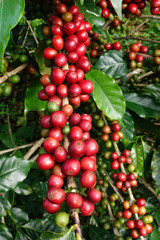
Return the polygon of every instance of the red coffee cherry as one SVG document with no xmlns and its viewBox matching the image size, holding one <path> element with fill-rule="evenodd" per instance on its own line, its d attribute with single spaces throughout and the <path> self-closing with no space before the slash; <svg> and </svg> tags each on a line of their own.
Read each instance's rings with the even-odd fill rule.
<svg viewBox="0 0 160 240">
<path fill-rule="evenodd" d="M 147 53 L 148 51 L 148 47 L 146 46 L 141 46 L 140 48 L 140 52 L 143 53 Z"/>
<path fill-rule="evenodd" d="M 98 146 L 97 142 L 93 139 L 89 138 L 91 139 L 88 139 L 84 141 L 85 145 L 85 155 L 88 156 L 96 155 L 96 154 L 98 151 Z"/>
<path fill-rule="evenodd" d="M 104 18 L 108 18 L 110 14 L 110 12 L 108 8 L 102 8 L 102 15 Z"/>
<path fill-rule="evenodd" d="M 76 158 L 82 157 L 84 155 L 85 149 L 85 143 L 83 141 L 79 140 L 75 140 L 71 142 L 68 149 L 68 153 L 69 153 L 71 157 Z"/>
<path fill-rule="evenodd" d="M 139 207 L 145 206 L 146 204 L 146 200 L 143 198 L 141 198 L 137 200 L 136 203 L 138 206 Z"/>
<path fill-rule="evenodd" d="M 73 112 L 73 108 L 72 105 L 68 104 L 66 104 L 62 106 L 61 111 L 65 113 L 65 114 L 68 118 Z"/>
<path fill-rule="evenodd" d="M 49 84 L 45 86 L 44 85 L 44 90 L 47 95 L 49 96 L 53 96 L 55 94 L 56 90 L 56 86 L 53 84 L 51 83 Z"/>
<path fill-rule="evenodd" d="M 111 128 L 112 130 L 112 131 L 116 132 L 120 131 L 121 127 L 119 124 L 120 123 L 114 123 Z"/>
<path fill-rule="evenodd" d="M 65 201 L 66 205 L 70 208 L 77 209 L 75 208 L 80 208 L 83 202 L 83 200 L 80 194 L 72 192 L 70 192 L 66 194 L 66 198 Z"/>
<path fill-rule="evenodd" d="M 110 156 L 113 160 L 117 160 L 119 156 L 116 152 L 112 152 Z"/>
<path fill-rule="evenodd" d="M 77 46 L 77 44 L 75 40 L 71 39 L 67 39 L 66 41 L 65 39 L 64 48 L 66 51 L 71 52 L 75 50 Z"/>
<path fill-rule="evenodd" d="M 135 221 L 133 220 L 129 220 L 127 221 L 126 222 L 126 227 L 128 227 L 130 229 L 134 229 L 135 227 Z"/>
<path fill-rule="evenodd" d="M 61 128 L 65 126 L 67 122 L 67 118 L 64 112 L 60 111 L 56 111 L 52 113 L 51 116 L 51 122 L 54 127 L 58 127 Z"/>
<path fill-rule="evenodd" d="M 77 6 L 73 5 L 71 5 L 68 10 L 70 12 L 74 15 L 79 13 L 79 8 Z"/>
<path fill-rule="evenodd" d="M 122 181 L 123 181 L 123 182 L 127 180 L 127 175 L 125 173 L 121 172 L 117 174 L 117 180 Z M 138 205 L 138 204 L 137 203 L 137 205 Z"/>
<path fill-rule="evenodd" d="M 151 224 L 145 224 L 145 227 L 148 235 L 149 234 L 153 231 L 153 228 Z"/>
<path fill-rule="evenodd" d="M 52 168 L 55 164 L 55 162 L 50 154 L 45 153 L 43 154 L 42 154 L 38 157 L 36 161 L 38 168 L 40 168 L 42 170 L 48 170 Z"/>
<path fill-rule="evenodd" d="M 113 170 L 117 170 L 119 167 L 120 166 L 119 161 L 115 160 L 113 160 L 111 164 L 111 167 Z"/>
<path fill-rule="evenodd" d="M 138 10 L 138 8 L 137 4 L 132 3 L 128 5 L 128 11 L 133 14 L 136 14 Z"/>
<path fill-rule="evenodd" d="M 51 214 L 53 214 L 59 211 L 61 207 L 61 204 L 54 204 L 50 202 L 46 197 L 43 202 L 43 206 L 46 211 Z"/>
<path fill-rule="evenodd" d="M 132 238 L 137 239 L 139 237 L 139 233 L 137 229 L 134 229 L 130 231 L 130 234 Z"/>
<path fill-rule="evenodd" d="M 94 85 L 93 84 L 90 80 L 82 80 L 78 82 L 80 83 L 79 84 L 81 88 L 81 93 L 84 94 L 90 94 L 93 90 Z"/>
<path fill-rule="evenodd" d="M 81 128 L 77 126 L 73 126 L 75 127 L 72 127 L 68 136 L 71 141 L 76 140 L 81 140 L 83 136 L 83 133 Z"/>
<path fill-rule="evenodd" d="M 82 13 L 78 13 L 76 14 L 75 14 L 73 19 L 74 21 L 78 21 L 83 22 L 84 18 L 84 15 Z"/>
<path fill-rule="evenodd" d="M 92 126 L 92 123 L 89 121 L 85 119 L 82 119 L 79 124 L 78 126 L 82 129 L 82 131 L 86 132 L 91 130 Z"/>
<path fill-rule="evenodd" d="M 54 64 L 59 67 L 61 67 L 65 66 L 67 62 L 67 58 L 65 54 L 61 53 L 59 53 L 55 56 L 54 60 Z"/>
<path fill-rule="evenodd" d="M 133 52 L 139 52 L 140 49 L 138 45 L 136 44 L 131 44 L 130 46 L 130 50 Z"/>
<path fill-rule="evenodd" d="M 49 153 L 53 153 L 53 150 L 60 146 L 60 142 L 56 139 L 52 137 L 49 137 L 45 139 L 43 143 L 43 146 L 46 152 L 47 151 Z"/>
<path fill-rule="evenodd" d="M 81 93 L 81 87 L 79 86 L 80 85 L 75 83 L 70 85 L 68 90 L 70 98 L 71 97 L 76 97 L 80 95 Z"/>
<path fill-rule="evenodd" d="M 70 35 L 74 33 L 75 31 L 75 26 L 73 22 L 65 22 L 63 26 L 63 33 L 67 35 Z"/>
<path fill-rule="evenodd" d="M 111 50 L 112 48 L 112 44 L 110 43 L 106 43 L 105 46 L 104 46 L 107 51 Z"/>
<path fill-rule="evenodd" d="M 83 157 L 83 159 L 82 157 L 80 161 L 81 167 L 81 169 L 84 170 L 89 170 L 95 172 L 96 168 L 96 164 L 95 160 L 89 157 Z"/>
<path fill-rule="evenodd" d="M 53 36 L 52 41 L 52 45 L 54 49 L 58 50 L 62 50 L 62 49 L 64 46 L 64 41 L 62 37 L 58 35 L 54 35 L 56 36 Z"/>
<path fill-rule="evenodd" d="M 140 236 L 146 236 L 147 235 L 147 231 L 145 227 L 143 227 L 139 229 L 139 232 Z"/>
<path fill-rule="evenodd" d="M 51 79 L 54 84 L 62 84 L 65 79 L 65 75 L 63 70 L 60 68 L 56 68 L 52 70 L 51 75 Z"/>
<path fill-rule="evenodd" d="M 139 219 L 139 221 L 138 219 L 135 223 L 137 229 L 138 227 L 138 229 L 144 227 L 144 225 L 143 221 Z"/>
<path fill-rule="evenodd" d="M 46 48 L 43 53 L 44 58 L 48 60 L 53 60 L 57 54 L 57 51 L 55 49 L 51 48 Z"/>
<path fill-rule="evenodd" d="M 74 126 L 79 124 L 81 119 L 81 118 L 80 114 L 76 113 L 73 113 L 69 118 L 68 120 L 70 124 Z"/>
<path fill-rule="evenodd" d="M 93 203 L 98 203 L 101 199 L 101 192 L 99 190 L 92 188 L 93 189 L 88 189 L 86 192 L 88 200 Z"/>
<path fill-rule="evenodd" d="M 115 42 L 112 44 L 112 48 L 118 51 L 121 49 L 121 44 L 119 42 Z"/>
<path fill-rule="evenodd" d="M 62 187 L 64 182 L 62 177 L 61 177 L 57 175 L 51 175 L 48 181 L 48 188 L 53 187 L 61 188 Z"/>
<path fill-rule="evenodd" d="M 59 141 L 59 142 L 62 141 L 64 136 L 62 132 L 61 128 L 52 128 L 49 132 L 48 136 L 51 137 L 53 137 Z"/>
<path fill-rule="evenodd" d="M 120 137 L 118 133 L 117 132 L 113 132 L 111 135 L 112 142 L 113 141 L 115 141 L 116 142 L 120 140 Z"/>
<path fill-rule="evenodd" d="M 89 216 L 91 213 L 92 215 L 92 213 L 95 209 L 95 208 L 94 204 L 87 200 L 88 199 L 83 199 L 83 202 L 80 208 L 80 211 L 83 216 Z"/>
<path fill-rule="evenodd" d="M 81 168 L 80 162 L 76 159 L 68 159 L 64 161 L 62 166 L 62 170 L 65 175 L 68 176 L 76 176 L 79 172 Z"/>
<path fill-rule="evenodd" d="M 50 30 L 52 35 L 55 36 L 53 35 L 58 35 L 62 37 L 63 35 L 62 29 L 60 25 L 56 24 L 52 25 Z"/>
<path fill-rule="evenodd" d="M 43 128 L 47 128 L 48 129 L 52 127 L 50 115 L 47 115 L 43 116 L 40 120 L 40 122 Z"/>
<path fill-rule="evenodd" d="M 96 180 L 96 176 L 94 172 L 87 170 L 85 171 L 81 174 L 81 175 L 79 180 L 82 187 L 86 188 L 90 188 L 95 184 Z"/>
<path fill-rule="evenodd" d="M 61 84 L 57 86 L 56 92 L 58 96 L 58 97 L 63 98 L 67 97 L 68 95 L 68 88 L 65 84 Z"/>
<path fill-rule="evenodd" d="M 126 209 L 123 211 L 123 217 L 127 219 L 130 219 L 132 216 L 132 212 L 130 210 Z"/>
<path fill-rule="evenodd" d="M 66 160 L 67 156 L 67 152 L 65 148 L 62 146 L 60 146 L 56 148 L 53 152 L 53 158 L 56 162 L 60 163 Z"/>
<path fill-rule="evenodd" d="M 49 201 L 55 204 L 61 204 L 65 199 L 65 193 L 63 189 L 55 187 L 50 187 L 46 194 L 46 195 Z"/>
</svg>

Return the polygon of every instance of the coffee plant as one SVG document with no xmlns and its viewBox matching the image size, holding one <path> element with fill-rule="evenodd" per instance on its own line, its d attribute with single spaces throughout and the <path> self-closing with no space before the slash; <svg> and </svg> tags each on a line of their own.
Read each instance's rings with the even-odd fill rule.
<svg viewBox="0 0 160 240">
<path fill-rule="evenodd" d="M 146 240 L 160 240 L 160 162 L 160 35 L 160 0 L 25 0 L 1 0 L 0 7 L 0 139 L 0 240 L 94 240 L 131 240 L 135 239 Z"/>
</svg>

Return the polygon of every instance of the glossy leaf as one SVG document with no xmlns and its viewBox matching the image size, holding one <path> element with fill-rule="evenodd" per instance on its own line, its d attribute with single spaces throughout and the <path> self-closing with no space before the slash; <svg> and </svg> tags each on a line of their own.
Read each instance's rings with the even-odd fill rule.
<svg viewBox="0 0 160 240">
<path fill-rule="evenodd" d="M 120 19 L 122 19 L 122 0 L 117 0 L 119 1 L 115 0 L 111 0 L 111 2 L 113 6 L 113 7 L 117 14 Z"/>
<path fill-rule="evenodd" d="M 42 111 L 46 109 L 46 105 L 47 103 L 46 101 L 42 101 L 38 99 L 38 92 L 42 89 L 42 85 L 40 83 L 39 79 L 38 79 L 34 81 L 31 86 L 28 87 L 26 91 L 24 106 L 25 105 L 24 113 L 25 119 L 27 114 L 30 111 Z"/>
<path fill-rule="evenodd" d="M 84 0 L 84 2 L 83 7 L 81 4 L 79 0 L 76 0 L 75 3 L 75 5 L 79 8 L 79 12 L 81 12 L 89 23 L 93 26 L 94 25 L 103 26 L 105 22 L 105 20 L 102 16 L 101 18 L 101 8 L 97 6 L 96 5 L 94 1 L 92 0 Z"/>
<path fill-rule="evenodd" d="M 123 52 L 122 51 L 110 50 L 110 51 L 102 56 L 101 55 L 95 65 L 95 68 L 102 71 L 103 72 L 110 76 L 114 78 L 114 79 L 119 78 L 124 75 L 128 73 L 129 70 L 127 66 L 126 54 Z"/>
<path fill-rule="evenodd" d="M 156 220 L 158 225 L 160 225 L 160 210 L 157 210 L 155 211 L 153 216 L 155 220 Z"/>
<path fill-rule="evenodd" d="M 27 223 L 29 220 L 28 214 L 25 212 L 20 208 L 17 208 L 15 207 L 11 209 L 11 214 L 15 222 L 20 225 Z"/>
<path fill-rule="evenodd" d="M 22 182 L 18 184 L 18 185 L 14 190 L 17 194 L 26 195 L 28 195 L 32 193 L 33 192 L 32 188 L 27 184 Z"/>
<path fill-rule="evenodd" d="M 54 230 L 56 226 L 54 222 L 50 219 L 45 218 L 47 219 L 43 220 L 44 219 L 36 219 L 32 220 L 24 225 L 23 226 L 23 227 L 25 230 L 28 236 L 32 239 L 39 239 L 40 236 L 43 232 L 48 231 L 54 231 Z"/>
<path fill-rule="evenodd" d="M 153 117 L 157 117 L 160 113 L 160 104 L 157 102 L 152 98 L 148 96 L 143 96 L 136 93 L 128 93 L 130 94 L 125 94 L 124 97 L 125 98 L 127 107 L 138 114 L 141 117 L 146 118 Z"/>
<path fill-rule="evenodd" d="M 37 198 L 41 198 L 44 199 L 46 195 L 47 189 L 47 183 L 45 182 L 38 182 L 36 183 L 35 183 L 32 187 L 34 191 L 34 193 L 39 197 Z"/>
<path fill-rule="evenodd" d="M 43 55 L 43 52 L 46 47 L 47 47 L 46 42 L 46 40 L 42 41 L 41 40 L 38 46 L 35 54 L 35 58 L 37 63 L 39 67 L 39 72 L 40 70 L 41 75 L 48 74 L 52 73 L 51 72 L 51 68 L 46 66 L 45 63 L 45 59 Z"/>
<path fill-rule="evenodd" d="M 95 227 L 90 227 L 89 230 L 89 234 L 91 239 L 94 240 L 108 240 L 115 239 L 115 236 L 111 233 L 110 232 L 103 229 L 104 228 L 97 227 L 99 228 Z"/>
<path fill-rule="evenodd" d="M 31 166 L 32 166 L 32 162 L 31 164 L 29 161 L 18 158 L 14 156 L 10 157 L 1 157 L 0 162 L 0 191 L 3 192 L 7 191 L 16 187 L 18 183 L 22 182 L 27 176 Z"/>
<path fill-rule="evenodd" d="M 112 78 L 97 70 L 92 70 L 86 74 L 86 78 L 90 80 L 94 83 L 93 97 L 97 105 L 100 110 L 104 111 L 105 115 L 110 119 L 114 119 L 121 120 L 124 114 L 125 110 L 125 102 L 121 91 L 118 85 Z"/>
<path fill-rule="evenodd" d="M 0 239 L 3 240 L 13 240 L 13 238 L 9 230 L 6 225 L 0 222 Z"/>
<path fill-rule="evenodd" d="M 8 42 L 10 37 L 10 32 L 12 28 L 16 26 L 23 14 L 25 5 L 25 1 L 23 0 L 11 0 L 13 1 L 7 0 L 1 0 L 0 3 L 0 47 L 0 73 L 2 70 L 2 65 L 4 53 Z"/>
<path fill-rule="evenodd" d="M 149 239 L 147 240 L 156 240 L 160 239 L 160 231 L 158 230 L 154 230 L 150 235 Z"/>
<path fill-rule="evenodd" d="M 139 145 L 136 141 L 132 147 L 131 151 L 131 155 L 133 162 L 133 163 L 136 167 L 136 170 L 139 175 L 142 176 L 142 171 L 144 160 L 144 155 L 142 143 L 140 144 Z"/>
<path fill-rule="evenodd" d="M 27 236 L 23 233 L 22 232 L 22 231 L 17 230 L 15 240 L 33 240 Z"/>
<path fill-rule="evenodd" d="M 123 117 L 121 126 L 121 130 L 124 134 L 124 138 L 121 139 L 121 141 L 124 145 L 126 147 L 130 144 L 132 139 L 133 139 L 134 129 L 134 123 L 132 115 L 128 112 L 126 111 Z"/>
<path fill-rule="evenodd" d="M 0 196 L 0 217 L 3 217 L 7 215 L 7 211 L 11 209 L 11 205 L 7 199 L 2 196 Z"/>
<path fill-rule="evenodd" d="M 74 228 L 74 226 L 71 227 L 71 228 L 61 233 L 49 232 L 49 231 L 42 233 L 42 234 L 40 238 L 40 240 L 75 240 L 75 238 L 73 232 L 72 232 Z"/>
<path fill-rule="evenodd" d="M 148 85 L 148 86 L 143 88 L 144 94 L 148 95 L 160 101 L 160 84 L 152 84 Z"/>
<path fill-rule="evenodd" d="M 160 191 L 160 179 L 159 175 L 160 169 L 160 148 L 158 148 L 153 155 L 151 166 L 152 168 L 152 177 L 155 182 L 157 192 L 158 192 L 159 195 Z"/>
</svg>

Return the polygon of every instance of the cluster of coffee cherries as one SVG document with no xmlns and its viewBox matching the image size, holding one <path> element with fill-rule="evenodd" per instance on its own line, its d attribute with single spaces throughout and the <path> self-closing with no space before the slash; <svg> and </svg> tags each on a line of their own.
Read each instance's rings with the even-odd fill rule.
<svg viewBox="0 0 160 240">
<path fill-rule="evenodd" d="M 150 5 L 150 10 L 153 15 L 158 15 L 160 12 L 160 1 L 158 0 L 151 0 Z"/>
<path fill-rule="evenodd" d="M 57 212 L 61 207 L 62 202 L 65 202 L 68 207 L 72 209 L 80 209 L 81 215 L 88 216 L 95 210 L 94 204 L 100 201 L 101 197 L 101 192 L 95 189 L 96 179 L 96 154 L 98 151 L 98 145 L 96 141 L 90 137 L 90 131 L 92 127 L 92 117 L 88 114 L 80 114 L 73 111 L 73 107 L 78 107 L 81 102 L 87 102 L 89 95 L 93 90 L 93 83 L 85 78 L 84 73 L 90 70 L 91 65 L 88 59 L 85 55 L 86 51 L 86 47 L 90 42 L 88 32 L 91 28 L 90 24 L 84 20 L 84 15 L 80 13 L 78 8 L 74 5 L 68 7 L 64 4 L 58 1 L 53 1 L 56 8 L 56 15 L 49 16 L 50 27 L 50 31 L 52 35 L 52 47 L 47 47 L 44 51 L 44 58 L 51 61 L 51 75 L 46 74 L 41 77 L 40 81 L 43 86 L 38 95 L 40 100 L 48 101 L 46 109 L 48 114 L 42 117 L 40 121 L 43 128 L 41 132 L 43 136 L 47 137 L 43 143 L 43 147 L 46 152 L 38 156 L 37 163 L 38 167 L 43 170 L 52 170 L 52 174 L 48 181 L 48 190 L 43 205 L 47 212 L 52 214 Z M 65 177 L 70 178 L 75 177 L 79 177 L 79 182 L 82 188 L 85 188 L 85 197 L 82 197 L 78 190 L 74 189 L 66 189 L 67 193 L 62 189 Z"/>
<path fill-rule="evenodd" d="M 133 69 L 137 67 L 139 68 L 143 67 L 143 63 L 144 57 L 140 54 L 146 54 L 148 52 L 148 48 L 147 46 L 143 46 L 141 42 L 139 40 L 139 42 L 131 44 L 130 47 L 130 52 L 128 54 L 128 58 L 130 61 L 129 65 L 131 69 L 132 68 Z"/>
</svg>

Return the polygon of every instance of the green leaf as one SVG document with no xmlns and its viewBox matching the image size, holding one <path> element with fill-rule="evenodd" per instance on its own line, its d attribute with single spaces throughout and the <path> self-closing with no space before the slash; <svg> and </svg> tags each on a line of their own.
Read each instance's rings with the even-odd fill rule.
<svg viewBox="0 0 160 240">
<path fill-rule="evenodd" d="M 115 0 L 111 0 L 111 2 L 113 6 L 113 7 L 115 10 L 119 18 L 122 19 L 122 0 L 117 0 L 119 1 Z"/>
<path fill-rule="evenodd" d="M 75 3 L 75 5 L 79 8 L 79 12 L 81 12 L 89 23 L 90 23 L 93 28 L 93 26 L 94 24 L 99 26 L 103 26 L 105 22 L 105 20 L 102 16 L 101 18 L 101 8 L 97 6 L 93 0 L 84 0 L 84 3 L 82 7 L 81 4 L 79 0 L 76 0 Z"/>
<path fill-rule="evenodd" d="M 7 215 L 7 211 L 11 209 L 11 205 L 7 199 L 1 196 L 0 197 L 0 217 L 3 217 Z"/>
<path fill-rule="evenodd" d="M 153 117 L 157 117 L 160 113 L 160 104 L 150 97 L 148 96 L 143 96 L 136 93 L 128 93 L 130 94 L 125 94 L 124 97 L 125 98 L 127 107 L 138 114 L 141 117 L 146 118 Z"/>
<path fill-rule="evenodd" d="M 160 193 L 160 179 L 159 175 L 160 171 L 160 148 L 158 148 L 153 155 L 151 166 L 152 168 L 152 177 L 155 182 L 157 192 L 158 192 L 159 195 Z"/>
<path fill-rule="evenodd" d="M 142 140 L 142 145 L 144 157 L 144 161 L 142 174 L 143 178 L 147 180 L 150 175 L 151 164 L 152 154 L 153 156 L 153 151 L 150 145 L 143 141 Z"/>
<path fill-rule="evenodd" d="M 24 180 L 27 176 L 31 166 L 32 166 L 33 163 L 30 163 L 29 161 L 18 158 L 14 156 L 10 157 L 1 157 L 0 160 L 0 191 L 3 192 L 7 191 L 16 187 L 18 183 L 19 183 Z"/>
<path fill-rule="evenodd" d="M 32 190 L 32 189 L 28 184 L 21 182 L 20 182 L 16 188 L 14 190 L 17 194 L 26 195 L 24 196 L 29 195 L 34 192 Z"/>
<path fill-rule="evenodd" d="M 89 229 L 89 234 L 91 239 L 94 240 L 108 240 L 115 239 L 115 236 L 111 233 L 110 232 L 103 229 L 99 227 L 98 228 L 96 227 L 92 227 L 92 225 Z"/>
<path fill-rule="evenodd" d="M 153 216 L 155 220 L 156 220 L 158 225 L 160 225 L 160 210 L 157 210 L 155 211 Z"/>
<path fill-rule="evenodd" d="M 160 100 L 160 84 L 152 84 L 148 85 L 148 86 L 143 88 L 143 90 L 145 94 L 150 96 L 158 100 L 159 102 Z"/>
<path fill-rule="evenodd" d="M 45 218 L 44 220 L 42 219 L 36 219 L 32 220 L 26 224 L 22 226 L 25 230 L 27 234 L 27 236 L 28 234 L 30 238 L 31 236 L 31 239 L 35 239 L 39 238 L 42 233 L 46 231 L 54 231 L 54 230 L 56 227 L 55 222 L 54 224 L 53 220 Z"/>
<path fill-rule="evenodd" d="M 35 55 L 36 62 L 38 63 L 39 68 L 41 75 L 48 74 L 52 73 L 51 72 L 51 68 L 46 66 L 45 63 L 45 59 L 43 55 L 44 50 L 47 46 L 46 44 L 46 40 L 43 40 L 42 42 L 41 40 L 37 48 Z"/>
<path fill-rule="evenodd" d="M 156 240 L 160 239 L 160 230 L 154 230 L 150 235 L 149 239 L 147 240 Z"/>
<path fill-rule="evenodd" d="M 121 126 L 121 130 L 124 134 L 124 138 L 121 139 L 121 141 L 126 148 L 129 144 L 130 144 L 132 139 L 133 139 L 134 129 L 134 123 L 132 115 L 128 112 L 126 111 L 123 117 Z"/>
<path fill-rule="evenodd" d="M 118 85 L 112 78 L 97 70 L 92 70 L 86 74 L 86 78 L 90 80 L 94 83 L 93 97 L 97 105 L 100 110 L 104 111 L 105 115 L 110 119 L 114 119 L 121 120 L 124 114 L 125 110 L 125 102 L 121 91 Z"/>
<path fill-rule="evenodd" d="M 0 239 L 3 240 L 13 240 L 13 238 L 10 232 L 9 231 L 9 230 L 6 226 L 6 225 L 0 222 Z"/>
<path fill-rule="evenodd" d="M 132 147 L 131 152 L 131 156 L 133 161 L 133 165 L 134 163 L 136 167 L 136 171 L 141 177 L 142 175 L 142 171 L 144 160 L 144 156 L 142 142 L 139 146 L 137 142 L 136 141 Z"/>
<path fill-rule="evenodd" d="M 15 222 L 20 225 L 24 224 L 29 221 L 29 219 L 28 214 L 21 209 L 19 208 L 12 208 L 11 210 L 11 214 Z"/>
<path fill-rule="evenodd" d="M 34 81 L 31 86 L 27 88 L 26 92 L 24 105 L 25 105 L 24 113 L 25 119 L 27 114 L 30 111 L 42 111 L 46 109 L 46 105 L 47 103 L 46 101 L 42 101 L 39 99 L 38 98 L 38 92 L 42 89 L 42 85 L 41 85 L 39 80 L 38 79 Z"/>
<path fill-rule="evenodd" d="M 38 197 L 44 199 L 46 195 L 47 189 L 47 183 L 45 182 L 39 182 L 35 183 L 32 187 L 35 193 L 35 195 L 36 193 Z"/>
<path fill-rule="evenodd" d="M 127 66 L 126 54 L 125 53 L 121 51 L 112 50 L 102 56 L 100 56 L 98 61 L 96 62 L 95 67 L 96 69 L 100 70 L 110 76 L 114 78 L 114 79 L 119 78 L 124 75 L 128 73 L 129 71 L 128 67 Z"/>
<path fill-rule="evenodd" d="M 84 4 L 84 0 L 80 0 L 80 3 L 83 7 Z"/>
<path fill-rule="evenodd" d="M 72 225 L 70 229 L 65 231 L 61 233 L 49 232 L 49 231 L 42 233 L 42 235 L 40 237 L 41 240 L 73 240 L 75 239 L 74 235 L 72 231 L 74 229 L 74 225 L 73 227 Z"/>
<path fill-rule="evenodd" d="M 1 0 L 0 3 L 0 47 L 0 73 L 2 70 L 2 65 L 4 53 L 8 42 L 10 37 L 10 32 L 12 28 L 16 26 L 23 14 L 25 5 L 25 1 L 23 0 Z"/>
<path fill-rule="evenodd" d="M 22 234 L 22 230 L 21 232 L 18 230 L 17 229 L 15 240 L 33 240 L 27 236 L 26 238 L 26 236 L 23 232 Z"/>
</svg>

